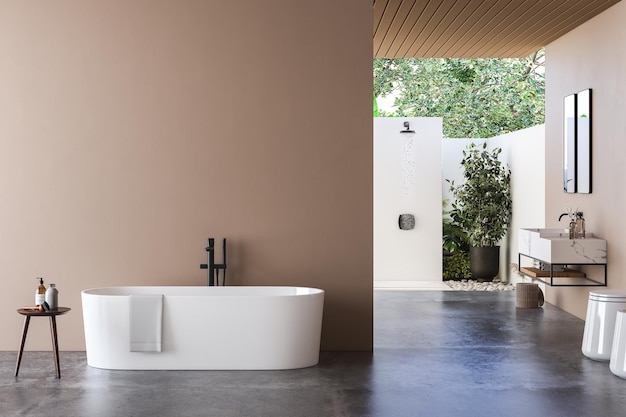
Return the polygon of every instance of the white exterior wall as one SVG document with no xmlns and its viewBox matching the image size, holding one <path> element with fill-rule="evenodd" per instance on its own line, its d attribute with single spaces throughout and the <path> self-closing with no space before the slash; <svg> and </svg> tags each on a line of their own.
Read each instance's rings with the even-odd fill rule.
<svg viewBox="0 0 626 417">
<path fill-rule="evenodd" d="M 500 159 L 511 168 L 511 189 L 513 205 L 513 215 L 509 232 L 501 244 L 500 280 L 513 281 L 510 274 L 510 263 L 517 263 L 517 230 L 522 227 L 544 227 L 545 223 L 544 213 L 545 199 L 545 143 L 544 124 L 488 139 L 444 139 L 442 143 L 443 151 L 443 174 L 442 191 L 443 199 L 447 199 L 450 203 L 455 199 L 449 191 L 450 185 L 447 180 L 453 180 L 458 184 L 463 182 L 463 173 L 460 163 L 463 157 L 462 152 L 470 143 L 474 142 L 480 145 L 486 141 L 490 150 L 497 147 L 503 148 Z"/>
<path fill-rule="evenodd" d="M 463 173 L 460 163 L 463 157 L 463 151 L 472 142 L 480 144 L 486 141 L 489 149 L 502 147 L 501 160 L 511 168 L 511 188 L 513 204 L 512 222 L 508 234 L 501 244 L 500 280 L 515 281 L 510 273 L 510 263 L 517 263 L 517 230 L 522 227 L 545 227 L 545 143 L 544 124 L 508 134 L 488 139 L 442 139 L 442 120 L 438 118 L 374 118 L 374 281 L 442 281 L 441 235 L 442 201 L 447 199 L 451 204 L 453 198 L 448 180 L 454 180 L 457 184 L 463 182 Z M 403 213 L 415 214 L 416 220 L 415 229 L 410 231 L 399 230 L 397 217 Z M 400 133 L 404 121 L 408 121 L 415 134 Z"/>
<path fill-rule="evenodd" d="M 513 205 L 513 214 L 509 231 L 502 244 L 501 257 L 500 276 L 510 282 L 521 282 L 521 277 L 510 273 L 510 263 L 518 263 L 517 237 L 519 228 L 538 227 L 545 227 L 545 125 L 540 125 L 490 139 L 490 147 L 501 147 L 503 151 L 500 157 L 511 167 L 511 189 Z"/>
<path fill-rule="evenodd" d="M 374 118 L 374 281 L 442 281 L 441 224 L 441 204 L 442 118 Z M 399 230 L 398 221 L 399 214 L 414 214 L 416 221 L 415 228 L 411 230 Z M 410 123 L 410 128 L 417 133 L 400 133 L 406 120 Z"/>
</svg>

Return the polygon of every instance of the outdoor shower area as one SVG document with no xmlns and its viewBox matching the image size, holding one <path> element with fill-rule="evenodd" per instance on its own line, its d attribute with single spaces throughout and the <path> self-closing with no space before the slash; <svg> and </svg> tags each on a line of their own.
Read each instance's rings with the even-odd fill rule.
<svg viewBox="0 0 626 417">
<path fill-rule="evenodd" d="M 465 148 L 472 142 L 481 144 L 486 141 L 488 149 L 502 148 L 501 161 L 511 168 L 511 189 L 513 204 L 513 214 L 511 226 L 501 245 L 500 280 L 510 281 L 510 264 L 517 261 L 517 229 L 523 227 L 543 227 L 545 223 L 545 145 L 544 124 L 488 139 L 460 139 L 442 138 L 442 118 L 391 118 L 375 117 L 374 122 L 373 154 L 374 158 L 374 285 L 381 288 L 422 287 L 435 286 L 443 281 L 442 262 L 442 234 L 443 202 L 452 200 L 448 180 L 462 182 L 461 162 Z"/>
</svg>

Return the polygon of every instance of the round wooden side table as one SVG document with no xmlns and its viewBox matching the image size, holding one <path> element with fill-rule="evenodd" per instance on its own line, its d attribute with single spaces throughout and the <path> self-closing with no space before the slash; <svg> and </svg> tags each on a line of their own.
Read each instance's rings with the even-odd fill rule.
<svg viewBox="0 0 626 417">
<path fill-rule="evenodd" d="M 61 378 L 58 345 L 56 321 L 56 316 L 65 314 L 71 310 L 69 307 L 59 307 L 56 310 L 42 311 L 21 308 L 16 310 L 18 313 L 25 316 L 20 347 L 17 359 L 15 371 L 15 376 L 17 378 L 22 357 L 27 335 L 29 325 L 31 317 L 49 317 L 55 368 L 57 378 Z"/>
</svg>

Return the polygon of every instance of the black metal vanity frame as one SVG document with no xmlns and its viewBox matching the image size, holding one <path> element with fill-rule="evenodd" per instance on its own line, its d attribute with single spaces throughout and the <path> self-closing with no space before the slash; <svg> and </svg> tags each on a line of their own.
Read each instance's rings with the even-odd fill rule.
<svg viewBox="0 0 626 417">
<path fill-rule="evenodd" d="M 550 263 L 545 261 L 522 253 L 518 253 L 518 258 L 519 272 L 535 280 L 537 280 L 547 285 L 558 287 L 574 287 L 597 286 L 607 286 L 607 263 Z M 588 277 L 554 277 L 554 265 L 570 266 L 594 266 L 603 267 L 604 271 L 604 281 L 598 281 Z M 524 257 L 542 262 L 544 265 L 549 266 L 549 277 L 537 277 L 527 274 L 522 271 L 522 267 L 521 260 Z M 585 281 L 588 283 L 574 284 L 568 283 L 570 284 L 555 283 L 555 280 L 564 279 L 572 279 Z"/>
</svg>

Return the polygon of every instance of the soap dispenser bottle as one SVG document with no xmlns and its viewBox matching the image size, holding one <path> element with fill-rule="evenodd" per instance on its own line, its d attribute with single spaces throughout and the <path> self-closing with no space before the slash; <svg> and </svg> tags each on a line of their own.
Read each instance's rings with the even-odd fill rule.
<svg viewBox="0 0 626 417">
<path fill-rule="evenodd" d="M 575 234 L 577 239 L 584 239 L 585 237 L 585 220 L 583 216 L 583 212 L 577 212 L 576 215 L 576 219 Z"/>
<path fill-rule="evenodd" d="M 40 282 L 35 294 L 35 305 L 42 305 L 45 301 L 46 288 L 44 284 L 43 278 L 39 277 L 37 278 Z"/>
</svg>

